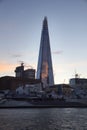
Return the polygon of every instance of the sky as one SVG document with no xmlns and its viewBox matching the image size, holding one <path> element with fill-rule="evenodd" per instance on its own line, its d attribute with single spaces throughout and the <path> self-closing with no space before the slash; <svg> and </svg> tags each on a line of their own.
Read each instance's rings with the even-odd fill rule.
<svg viewBox="0 0 87 130">
<path fill-rule="evenodd" d="M 37 69 L 38 57 L 39 53 L 40 41 L 41 37 L 42 23 L 45 16 L 47 16 L 48 22 L 49 33 L 51 50 L 54 75 L 54 79 L 56 84 L 63 83 L 68 83 L 70 78 L 73 78 L 75 75 L 75 73 L 78 73 L 81 78 L 87 78 L 87 0 L 0 0 L 0 77 L 8 75 L 11 76 L 15 76 L 15 67 L 19 65 L 21 65 L 20 64 L 22 60 L 25 64 L 25 68 L 33 67 L 31 68 Z"/>
</svg>

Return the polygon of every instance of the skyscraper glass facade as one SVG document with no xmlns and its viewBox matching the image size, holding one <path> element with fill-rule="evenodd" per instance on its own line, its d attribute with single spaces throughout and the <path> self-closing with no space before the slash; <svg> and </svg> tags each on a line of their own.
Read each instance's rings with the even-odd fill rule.
<svg viewBox="0 0 87 130">
<path fill-rule="evenodd" d="M 48 26 L 47 17 L 45 17 L 43 21 L 43 24 L 41 38 L 40 46 L 39 55 L 38 61 L 37 74 L 37 79 L 41 79 L 42 83 L 43 83 L 43 87 L 55 85 L 54 84 L 53 70 L 52 65 L 51 53 L 50 44 L 49 35 Z"/>
</svg>

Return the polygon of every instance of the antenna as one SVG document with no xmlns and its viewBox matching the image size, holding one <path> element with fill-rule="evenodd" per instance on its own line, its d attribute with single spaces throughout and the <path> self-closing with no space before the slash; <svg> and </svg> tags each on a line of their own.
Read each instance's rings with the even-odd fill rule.
<svg viewBox="0 0 87 130">
<path fill-rule="evenodd" d="M 80 78 L 80 75 L 82 74 L 78 74 L 75 69 L 75 78 Z"/>
<path fill-rule="evenodd" d="M 18 61 L 21 65 L 22 66 L 26 67 L 27 68 L 33 69 L 33 66 L 31 65 L 29 65 L 23 61 Z"/>
<path fill-rule="evenodd" d="M 20 66 L 24 66 L 24 61 L 19 61 L 19 63 L 22 65 Z"/>
<path fill-rule="evenodd" d="M 28 68 L 32 69 L 34 68 L 30 65 L 23 65 Z"/>
</svg>

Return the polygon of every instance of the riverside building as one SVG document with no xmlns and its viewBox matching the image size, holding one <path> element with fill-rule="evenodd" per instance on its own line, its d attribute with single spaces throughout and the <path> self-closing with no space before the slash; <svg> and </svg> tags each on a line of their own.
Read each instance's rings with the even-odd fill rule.
<svg viewBox="0 0 87 130">
<path fill-rule="evenodd" d="M 45 17 L 43 21 L 43 24 L 41 38 L 40 46 L 39 55 L 38 62 L 37 73 L 37 77 L 35 78 L 40 79 L 41 79 L 43 85 L 43 89 L 44 88 L 54 85 L 54 80 L 53 71 L 52 62 L 51 53 L 50 44 L 49 35 L 48 26 L 47 17 Z"/>
<path fill-rule="evenodd" d="M 22 62 L 21 65 L 21 66 L 16 67 L 15 74 L 16 72 L 16 77 L 20 78 L 24 78 L 35 79 L 35 69 L 30 68 L 32 69 L 28 69 L 24 70 L 24 66 Z"/>
</svg>

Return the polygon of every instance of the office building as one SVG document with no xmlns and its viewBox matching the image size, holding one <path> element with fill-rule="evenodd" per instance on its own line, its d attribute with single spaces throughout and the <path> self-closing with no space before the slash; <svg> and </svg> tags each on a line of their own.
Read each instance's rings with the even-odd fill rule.
<svg viewBox="0 0 87 130">
<path fill-rule="evenodd" d="M 48 87 L 54 85 L 54 81 L 53 70 L 52 64 L 51 53 L 50 44 L 49 35 L 48 26 L 47 17 L 45 17 L 43 21 L 43 24 L 41 38 L 40 46 L 39 55 L 38 61 L 37 74 L 37 79 L 41 79 L 44 89 L 45 88 L 48 86 Z"/>
</svg>

